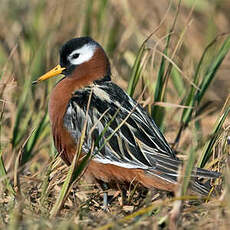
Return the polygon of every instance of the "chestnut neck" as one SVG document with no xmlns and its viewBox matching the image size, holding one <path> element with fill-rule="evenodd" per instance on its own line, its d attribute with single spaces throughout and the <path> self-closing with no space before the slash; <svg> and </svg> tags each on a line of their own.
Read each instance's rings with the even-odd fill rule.
<svg viewBox="0 0 230 230">
<path fill-rule="evenodd" d="M 52 91 L 50 98 L 49 105 L 49 113 L 52 126 L 55 126 L 57 122 L 62 126 L 63 118 L 67 109 L 68 104 L 74 92 L 81 88 L 89 85 L 93 82 L 98 83 L 96 82 L 101 82 L 110 80 L 110 65 L 107 57 L 105 53 L 101 48 L 96 48 L 94 55 L 89 61 L 82 64 L 76 67 L 74 71 L 69 75 L 64 78 L 60 81 L 57 84 Z"/>
</svg>

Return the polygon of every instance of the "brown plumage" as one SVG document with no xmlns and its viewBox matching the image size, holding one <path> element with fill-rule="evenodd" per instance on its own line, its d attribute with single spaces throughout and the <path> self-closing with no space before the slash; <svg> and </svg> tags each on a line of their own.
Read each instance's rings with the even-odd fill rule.
<svg viewBox="0 0 230 230">
<path fill-rule="evenodd" d="M 142 185 L 147 188 L 155 188 L 168 191 L 175 191 L 176 187 L 177 187 L 177 183 L 172 183 L 165 180 L 160 179 L 156 177 L 147 176 L 143 170 L 141 169 L 131 169 L 120 167 L 115 165 L 109 164 L 103 165 L 105 164 L 94 162 L 96 161 L 91 161 L 88 167 L 86 172 L 86 176 L 91 178 L 95 178 L 98 180 L 103 181 L 109 184 L 110 183 L 114 184 L 117 183 L 121 183 L 127 182 L 135 184 L 138 183 Z"/>
</svg>

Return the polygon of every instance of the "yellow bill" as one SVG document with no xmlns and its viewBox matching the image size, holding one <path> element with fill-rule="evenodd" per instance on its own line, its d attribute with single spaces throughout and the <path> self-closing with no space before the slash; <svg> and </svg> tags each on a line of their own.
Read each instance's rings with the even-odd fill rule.
<svg viewBox="0 0 230 230">
<path fill-rule="evenodd" d="M 64 67 L 59 66 L 61 65 L 57 65 L 57 66 L 45 74 L 40 77 L 35 81 L 32 82 L 32 84 L 35 84 L 45 80 L 53 77 L 59 75 L 57 74 L 61 74 L 64 69 L 67 69 Z"/>
</svg>

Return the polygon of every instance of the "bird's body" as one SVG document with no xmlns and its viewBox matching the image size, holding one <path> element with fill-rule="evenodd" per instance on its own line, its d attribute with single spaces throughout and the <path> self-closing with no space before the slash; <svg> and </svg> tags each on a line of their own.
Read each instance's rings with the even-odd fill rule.
<svg viewBox="0 0 230 230">
<path fill-rule="evenodd" d="M 174 155 L 164 138 L 157 128 L 153 121 L 142 108 L 121 89 L 110 81 L 100 83 L 94 83 L 82 89 L 75 90 L 71 97 L 61 97 L 68 105 L 59 107 L 61 103 L 55 106 L 56 99 L 52 93 L 49 108 L 55 145 L 66 163 L 70 164 L 76 152 L 76 145 L 81 136 L 85 120 L 87 120 L 86 138 L 82 148 L 84 153 L 88 153 L 91 149 L 92 143 L 103 131 L 107 124 L 112 120 L 111 124 L 100 141 L 99 147 L 103 145 L 107 138 L 112 135 L 105 146 L 97 153 L 98 147 L 94 151 L 95 155 L 89 165 L 87 171 L 88 174 L 97 179 L 108 182 L 117 181 L 123 182 L 125 181 L 130 182 L 135 179 L 147 187 L 151 187 L 152 181 L 144 182 L 145 174 L 148 170 L 153 171 L 153 164 L 156 168 L 156 163 L 154 159 L 154 155 L 162 156 L 166 161 L 169 158 L 175 159 Z M 176 184 L 166 183 L 167 187 L 160 183 L 154 186 L 162 189 L 170 190 Z M 92 91 L 90 104 L 87 118 L 87 105 Z M 115 129 L 125 120 L 124 124 L 115 133 Z M 113 115 L 117 113 L 113 120 Z M 57 90 L 52 91 L 56 94 Z M 88 135 L 91 131 L 92 135 Z"/>
<path fill-rule="evenodd" d="M 55 69 L 55 74 L 52 73 L 41 77 L 39 81 L 61 73 L 65 74 L 64 78 L 56 84 L 51 94 L 49 105 L 49 112 L 55 146 L 63 159 L 67 164 L 71 163 L 76 152 L 78 144 L 82 134 L 83 128 L 86 122 L 85 138 L 82 147 L 82 155 L 86 154 L 94 147 L 92 161 L 91 159 L 85 174 L 97 180 L 109 183 L 124 183 L 137 182 L 148 188 L 156 188 L 169 191 L 175 191 L 178 182 L 178 170 L 182 162 L 177 158 L 153 120 L 142 107 L 119 87 L 110 80 L 110 67 L 108 59 L 104 51 L 100 45 L 88 37 L 83 37 L 70 40 L 60 50 L 60 66 Z M 200 169 L 194 169 L 192 176 L 193 180 L 192 184 L 192 188 L 202 194 L 208 194 L 209 187 L 200 183 L 196 177 L 213 178 L 219 177 L 219 173 Z M 101 136 L 97 146 L 94 146 L 100 136 Z"/>
</svg>

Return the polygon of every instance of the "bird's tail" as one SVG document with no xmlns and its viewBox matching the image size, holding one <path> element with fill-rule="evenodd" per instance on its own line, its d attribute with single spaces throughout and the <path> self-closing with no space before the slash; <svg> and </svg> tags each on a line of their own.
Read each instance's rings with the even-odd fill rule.
<svg viewBox="0 0 230 230">
<path fill-rule="evenodd" d="M 168 183 L 177 184 L 178 180 L 179 172 L 183 162 L 177 159 L 173 159 L 163 154 L 162 154 L 156 153 L 158 154 L 151 155 L 149 158 L 152 164 L 156 166 L 152 169 L 148 169 L 147 172 L 148 174 L 156 176 L 161 179 L 168 182 Z M 205 196 L 208 195 L 211 188 L 210 181 L 210 179 L 214 179 L 220 177 L 221 173 L 215 171 L 211 171 L 199 168 L 195 168 L 192 170 L 191 177 L 191 181 L 190 186 L 193 191 L 200 194 Z M 207 183 L 202 183 L 199 179 L 208 179 Z"/>
<path fill-rule="evenodd" d="M 193 179 L 195 180 L 191 181 L 190 186 L 191 190 L 194 192 L 203 196 L 208 196 L 212 187 L 210 184 L 210 180 L 206 181 L 208 182 L 203 183 L 198 180 L 199 179 Z"/>
</svg>

